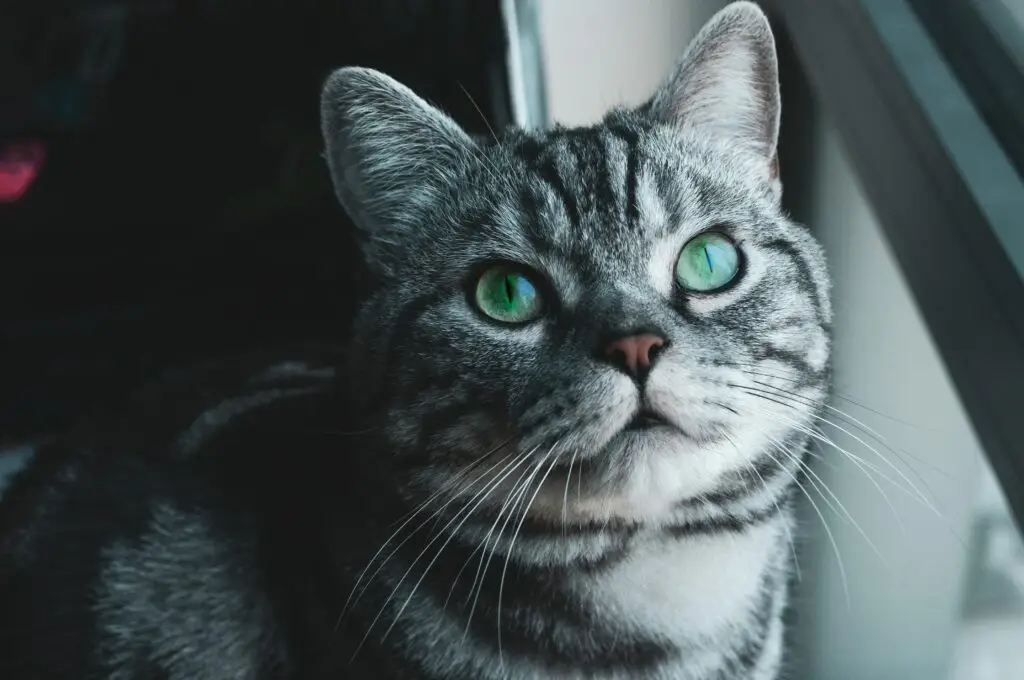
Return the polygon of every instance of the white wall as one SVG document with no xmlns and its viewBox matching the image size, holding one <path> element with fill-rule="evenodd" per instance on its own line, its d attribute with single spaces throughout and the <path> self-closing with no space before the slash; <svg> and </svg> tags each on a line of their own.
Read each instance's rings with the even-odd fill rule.
<svg viewBox="0 0 1024 680">
<path fill-rule="evenodd" d="M 611 107 L 619 104 L 638 105 L 652 95 L 701 25 L 726 3 L 722 0 L 539 0 L 541 30 L 548 109 L 551 120 L 567 124 L 584 124 L 596 121 Z"/>
<path fill-rule="evenodd" d="M 826 513 L 848 576 L 845 588 L 834 552 L 812 509 L 806 522 L 813 538 L 806 560 L 809 579 L 797 593 L 802 625 L 799 636 L 808 665 L 806 677 L 824 680 L 936 680 L 947 678 L 958 621 L 964 573 L 965 548 L 981 473 L 981 450 L 933 344 L 834 130 L 826 119 L 816 131 L 810 223 L 828 251 L 834 284 L 836 390 L 889 416 L 885 418 L 838 399 L 833 403 L 883 434 L 897 454 L 885 450 L 863 433 L 856 434 L 879 450 L 889 462 L 849 436 L 832 430 L 836 443 L 878 466 L 896 485 L 876 477 L 888 501 L 859 469 L 836 451 L 824 451 L 826 458 L 839 466 L 819 465 L 815 468 L 878 549 L 877 555 L 853 524 Z M 910 488 L 912 483 L 942 515 L 940 519 Z"/>
</svg>

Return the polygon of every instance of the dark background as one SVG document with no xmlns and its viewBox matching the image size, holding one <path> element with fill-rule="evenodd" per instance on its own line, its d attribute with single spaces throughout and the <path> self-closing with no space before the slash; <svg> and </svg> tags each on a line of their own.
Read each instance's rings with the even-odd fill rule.
<svg viewBox="0 0 1024 680">
<path fill-rule="evenodd" d="M 0 446 L 62 429 L 79 413 L 115 398 L 169 367 L 270 344 L 338 338 L 344 331 L 365 278 L 346 217 L 334 199 L 321 153 L 318 114 L 319 87 L 331 69 L 346 65 L 372 66 L 391 74 L 449 112 L 472 133 L 486 134 L 485 115 L 495 127 L 510 123 L 504 27 L 497 0 L 324 2 L 320 0 L 64 1 L 5 2 L 0 10 L 0 150 L 34 140 L 46 147 L 46 159 L 38 178 L 20 200 L 0 206 Z"/>
</svg>

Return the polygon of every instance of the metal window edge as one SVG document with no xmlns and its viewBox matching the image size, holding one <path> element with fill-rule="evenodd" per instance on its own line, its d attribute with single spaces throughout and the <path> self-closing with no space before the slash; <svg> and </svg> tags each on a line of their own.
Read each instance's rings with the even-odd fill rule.
<svg viewBox="0 0 1024 680">
<path fill-rule="evenodd" d="M 537 0 L 500 0 L 508 38 L 507 57 L 514 120 L 517 126 L 527 129 L 538 129 L 548 127 L 548 116 L 539 21 L 539 5 Z"/>
<path fill-rule="evenodd" d="M 785 27 L 815 93 L 833 120 L 893 250 L 1019 525 L 1024 528 L 1024 421 L 1020 412 L 1020 385 L 1024 385 L 1024 234 L 1018 226 L 1024 214 L 1024 184 L 907 0 L 762 0 Z"/>
<path fill-rule="evenodd" d="M 938 140 L 946 150 L 1020 276 L 1024 279 L 1024 229 L 1019 227 L 1024 211 L 1024 183 L 961 84 L 911 8 L 904 0 L 860 0 L 911 92 L 915 97 L 932 126 Z"/>
</svg>

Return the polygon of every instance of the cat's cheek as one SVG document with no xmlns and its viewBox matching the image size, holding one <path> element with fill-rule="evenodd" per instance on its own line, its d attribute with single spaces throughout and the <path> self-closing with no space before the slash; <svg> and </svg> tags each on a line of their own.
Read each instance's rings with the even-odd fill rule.
<svg viewBox="0 0 1024 680">
<path fill-rule="evenodd" d="M 717 378 L 709 379 L 706 367 L 710 360 L 701 358 L 709 355 L 716 356 L 727 352 L 719 347 L 703 347 L 698 338 L 688 337 L 679 340 L 663 355 L 649 377 L 645 389 L 645 395 L 652 408 L 686 431 L 702 429 L 711 424 L 718 424 L 733 415 L 720 405 L 728 405 L 729 393 Z"/>
<path fill-rule="evenodd" d="M 519 429 L 521 451 L 556 446 L 566 452 L 576 452 L 578 456 L 587 457 L 602 456 L 605 448 L 631 419 L 638 406 L 638 395 L 629 378 L 611 371 L 604 371 L 540 393 L 531 398 L 527 394 L 522 414 L 513 425 Z"/>
</svg>

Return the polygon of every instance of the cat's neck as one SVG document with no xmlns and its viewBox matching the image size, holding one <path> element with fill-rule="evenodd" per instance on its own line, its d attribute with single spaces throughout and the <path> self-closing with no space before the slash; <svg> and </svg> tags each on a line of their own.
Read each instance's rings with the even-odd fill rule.
<svg viewBox="0 0 1024 680">
<path fill-rule="evenodd" d="M 430 641 L 429 649 L 451 649 L 448 655 L 425 654 L 411 663 L 450 664 L 448 669 L 437 668 L 438 677 L 457 677 L 467 667 L 477 668 L 481 677 L 538 677 L 541 668 L 565 668 L 565 677 L 576 677 L 621 664 L 647 664 L 662 677 L 670 677 L 673 664 L 682 662 L 679 650 L 701 640 L 735 637 L 735 646 L 759 649 L 773 643 L 775 612 L 784 600 L 787 553 L 780 551 L 790 519 L 787 510 L 733 532 L 679 535 L 653 530 L 630 531 L 604 559 L 557 564 L 537 549 L 545 541 L 540 535 L 526 536 L 509 558 L 508 544 L 487 545 L 452 537 L 443 523 L 400 546 L 392 543 L 380 555 L 394 554 L 386 563 L 352 571 L 363 579 L 354 589 L 358 596 L 344 625 L 346 637 L 395 643 L 395 653 L 405 653 L 404 640 L 411 635 Z M 546 540 L 565 543 L 580 539 L 553 533 Z"/>
</svg>

